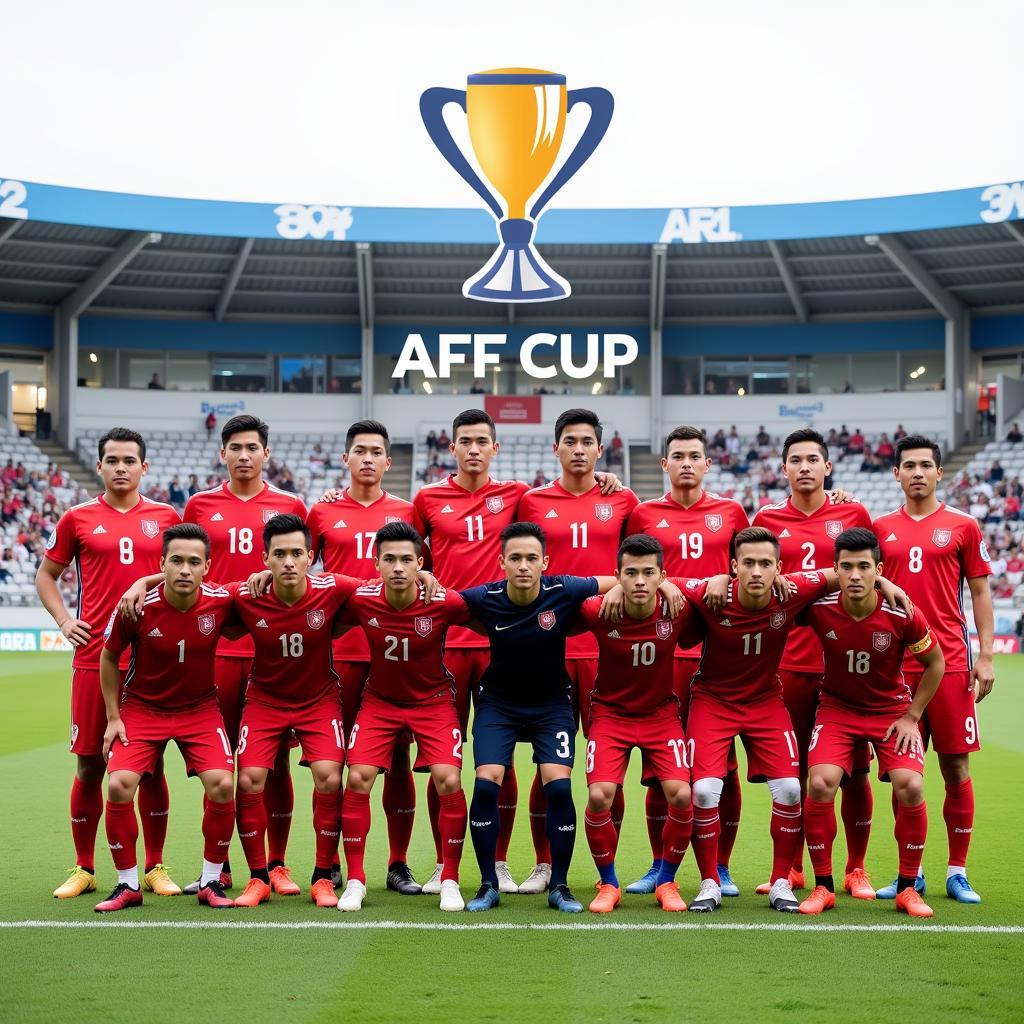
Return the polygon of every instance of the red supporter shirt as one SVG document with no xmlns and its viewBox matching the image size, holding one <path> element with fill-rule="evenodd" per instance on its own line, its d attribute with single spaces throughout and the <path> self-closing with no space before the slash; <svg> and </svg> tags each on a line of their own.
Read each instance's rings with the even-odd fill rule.
<svg viewBox="0 0 1024 1024">
<path fill-rule="evenodd" d="M 581 606 L 577 616 L 595 638 L 599 651 L 598 672 L 592 698 L 594 708 L 603 707 L 622 715 L 638 716 L 652 713 L 675 700 L 673 692 L 673 660 L 677 642 L 684 631 L 688 637 L 701 630 L 694 611 L 687 603 L 676 620 L 670 618 L 660 597 L 651 615 L 637 620 L 625 613 L 617 624 L 599 617 L 603 596 L 588 598 Z M 686 580 L 673 579 L 677 586 L 685 586 Z"/>
<path fill-rule="evenodd" d="M 881 545 L 884 576 L 904 589 L 930 626 L 944 656 L 946 672 L 968 672 L 972 663 L 968 629 L 962 606 L 964 580 L 991 575 L 989 554 L 979 525 L 973 517 L 942 504 L 935 512 L 918 521 L 910 517 L 904 506 L 877 519 L 873 527 Z M 909 656 L 905 660 L 905 670 L 919 672 L 917 662 Z"/>
<path fill-rule="evenodd" d="M 383 582 L 376 582 L 359 588 L 345 606 L 341 621 L 357 623 L 364 628 L 369 644 L 371 666 L 366 688 L 376 696 L 395 704 L 412 704 L 436 700 L 453 700 L 453 678 L 443 664 L 446 631 L 450 625 L 467 623 L 473 616 L 462 597 L 455 590 L 440 590 L 428 606 L 422 601 L 422 593 L 407 609 L 395 609 L 387 599 Z"/>
<path fill-rule="evenodd" d="M 266 482 L 261 492 L 247 500 L 237 497 L 228 489 L 228 481 L 218 487 L 197 493 L 189 498 L 184 510 L 183 521 L 196 523 L 205 529 L 211 539 L 211 564 L 209 576 L 223 584 L 247 580 L 250 575 L 266 568 L 263 561 L 263 528 L 269 520 L 279 513 L 294 513 L 305 521 L 307 511 L 301 500 L 294 494 L 281 490 Z M 252 658 L 254 651 L 252 638 L 244 637 L 238 640 L 221 639 L 217 653 L 222 656 Z"/>
<path fill-rule="evenodd" d="M 237 615 L 254 640 L 255 652 L 251 676 L 245 699 L 285 710 L 307 706 L 333 694 L 340 694 L 338 676 L 333 667 L 331 632 L 336 614 L 363 581 L 346 576 L 328 573 L 308 576 L 306 592 L 298 602 L 290 606 L 282 602 L 272 590 L 255 598 L 250 596 L 244 583 L 231 582 L 226 588 L 234 595 Z"/>
<path fill-rule="evenodd" d="M 700 499 L 688 509 L 681 505 L 668 493 L 662 498 L 642 502 L 632 511 L 627 524 L 626 535 L 644 533 L 659 539 L 664 549 L 664 565 L 667 575 L 703 578 L 730 572 L 730 545 L 733 535 L 749 525 L 746 513 L 738 502 L 703 490 Z M 700 658 L 701 648 L 699 644 L 691 648 L 677 648 L 676 657 L 695 659 Z"/>
<path fill-rule="evenodd" d="M 385 492 L 370 505 L 364 505 L 352 498 L 347 489 L 341 498 L 333 502 L 318 502 L 308 512 L 307 523 L 311 532 L 314 557 L 322 557 L 324 571 L 344 574 L 363 579 L 371 579 L 378 575 L 374 562 L 376 532 L 386 524 L 397 521 L 414 524 L 413 504 Z M 335 657 L 345 661 L 365 662 L 371 659 L 363 629 L 355 628 L 334 642 Z"/>
<path fill-rule="evenodd" d="M 75 648 L 73 667 L 98 670 L 101 649 L 104 643 L 103 630 L 120 597 L 141 577 L 159 572 L 163 531 L 181 520 L 172 506 L 142 497 L 134 507 L 123 512 L 114 508 L 101 496 L 68 509 L 61 517 L 47 542 L 46 557 L 63 567 L 75 561 L 77 567 L 79 592 L 77 617 L 90 624 L 91 636 L 87 644 Z"/>
<path fill-rule="evenodd" d="M 528 491 L 519 504 L 519 519 L 538 523 L 546 535 L 549 560 L 548 574 L 585 576 L 614 575 L 617 563 L 617 554 L 627 520 L 640 501 L 633 492 L 627 489 L 603 496 L 598 483 L 582 495 L 575 495 L 566 490 L 558 480 L 550 484 Z M 594 659 L 599 656 L 596 638 L 589 632 L 567 638 L 566 659 Z"/>
<path fill-rule="evenodd" d="M 735 580 L 729 584 L 726 603 L 718 612 L 712 612 L 703 601 L 707 585 L 705 581 L 689 580 L 683 588 L 683 593 L 705 624 L 707 634 L 700 666 L 691 684 L 691 690 L 734 705 L 753 702 L 782 692 L 777 673 L 787 639 L 800 612 L 828 591 L 828 583 L 820 572 L 810 571 L 788 574 L 782 577 L 796 585 L 797 590 L 783 605 L 774 594 L 765 608 L 755 611 L 746 610 L 738 603 L 738 586 Z"/>
<path fill-rule="evenodd" d="M 445 479 L 421 488 L 414 497 L 415 526 L 422 536 L 428 537 L 434 573 L 445 587 L 461 590 L 484 584 L 499 576 L 500 534 L 504 527 L 517 520 L 517 508 L 529 486 L 519 481 L 497 481 L 492 478 L 479 490 L 471 492 L 457 484 L 453 474 Z M 456 627 L 450 630 L 446 646 L 453 648 L 487 648 L 489 640 L 470 630 Z"/>
<path fill-rule="evenodd" d="M 825 596 L 801 613 L 800 620 L 810 625 L 822 642 L 824 653 L 823 699 L 861 712 L 902 714 L 912 699 L 910 688 L 903 680 L 902 667 L 905 650 L 912 656 L 925 653 L 935 644 L 922 613 L 915 607 L 913 616 L 909 616 L 901 609 L 889 608 L 881 594 L 876 594 L 876 609 L 864 619 L 857 621 L 843 607 L 840 593 Z"/>
<path fill-rule="evenodd" d="M 164 583 L 147 593 L 142 617 L 135 623 L 114 611 L 107 628 L 105 648 L 118 656 L 128 647 L 132 647 L 132 657 L 125 683 L 124 700 L 167 713 L 178 712 L 215 698 L 214 667 L 218 639 L 225 624 L 235 622 L 233 598 L 227 589 L 202 583 L 198 602 L 184 613 L 173 607 L 164 597 Z"/>
<path fill-rule="evenodd" d="M 808 515 L 795 508 L 791 499 L 759 509 L 753 517 L 751 525 L 768 528 L 778 537 L 781 549 L 781 565 L 786 573 L 834 567 L 834 541 L 844 530 L 856 527 L 871 528 L 871 519 L 866 509 L 858 502 L 834 505 L 826 495 L 825 503 L 816 511 Z M 821 644 L 811 628 L 801 626 L 792 630 L 780 667 L 784 671 L 819 674 L 824 670 Z"/>
</svg>

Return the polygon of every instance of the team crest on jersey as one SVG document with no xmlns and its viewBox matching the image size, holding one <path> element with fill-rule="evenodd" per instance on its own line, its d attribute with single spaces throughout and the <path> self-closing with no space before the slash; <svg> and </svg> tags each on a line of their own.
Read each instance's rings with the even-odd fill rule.
<svg viewBox="0 0 1024 1024">
<path fill-rule="evenodd" d="M 158 521 L 154 520 L 143 519 L 141 522 L 141 528 L 144 535 L 149 538 L 154 538 L 159 535 L 160 529 Z"/>
<path fill-rule="evenodd" d="M 828 537 L 834 540 L 839 537 L 843 530 L 843 522 L 841 521 L 830 520 L 825 522 L 825 531 Z"/>
<path fill-rule="evenodd" d="M 321 609 L 315 609 L 307 612 L 307 622 L 312 629 L 319 629 L 323 626 L 325 619 L 325 612 Z"/>
<path fill-rule="evenodd" d="M 877 631 L 872 633 L 872 645 L 875 650 L 882 652 L 888 649 L 891 643 L 892 635 L 887 632 L 879 632 Z"/>
<path fill-rule="evenodd" d="M 939 547 L 944 547 L 948 545 L 952 538 L 952 531 L 949 529 L 940 529 L 938 528 L 933 531 L 932 539 L 934 544 Z"/>
<path fill-rule="evenodd" d="M 552 629 L 556 622 L 556 614 L 552 611 L 543 611 L 538 614 L 538 623 L 544 630 L 548 630 Z"/>
<path fill-rule="evenodd" d="M 262 517 L 264 524 L 268 523 L 279 514 L 277 510 L 273 509 L 262 509 Z"/>
<path fill-rule="evenodd" d="M 489 512 L 496 514 L 502 511 L 504 507 L 504 502 L 502 496 L 498 495 L 487 497 L 485 504 Z"/>
<path fill-rule="evenodd" d="M 415 618 L 414 623 L 414 627 L 415 631 L 419 636 L 424 637 L 428 636 L 432 630 L 432 619 L 428 616 L 420 616 Z"/>
<path fill-rule="evenodd" d="M 404 521 L 400 517 L 396 516 L 385 516 L 385 525 L 391 523 L 400 522 Z"/>
<path fill-rule="evenodd" d="M 695 579 L 689 579 L 686 584 L 686 590 L 694 590 L 698 589 L 701 584 L 701 580 Z"/>
<path fill-rule="evenodd" d="M 613 512 L 613 508 L 611 504 L 605 503 L 600 503 L 595 505 L 594 511 L 597 518 L 603 522 L 607 522 L 612 518 Z"/>
<path fill-rule="evenodd" d="M 661 619 L 656 622 L 656 634 L 661 639 L 666 639 L 671 635 L 672 629 L 672 624 L 671 620 L 665 619 Z"/>
<path fill-rule="evenodd" d="M 203 614 L 198 617 L 197 622 L 200 632 L 205 635 L 209 635 L 214 631 L 216 624 L 215 616 L 211 614 Z"/>
<path fill-rule="evenodd" d="M 779 611 L 772 614 L 770 618 L 770 624 L 772 628 L 779 629 L 786 624 L 787 619 L 787 615 L 785 611 Z"/>
<path fill-rule="evenodd" d="M 723 527 L 723 516 L 720 514 L 705 514 L 705 522 L 708 528 L 713 532 L 717 533 Z"/>
</svg>

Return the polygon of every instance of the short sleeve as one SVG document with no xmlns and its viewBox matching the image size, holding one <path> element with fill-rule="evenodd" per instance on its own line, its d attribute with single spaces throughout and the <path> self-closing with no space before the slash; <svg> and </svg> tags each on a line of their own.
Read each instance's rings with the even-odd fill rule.
<svg viewBox="0 0 1024 1024">
<path fill-rule="evenodd" d="M 913 615 L 906 620 L 903 637 L 907 650 L 912 654 L 916 656 L 926 653 L 935 646 L 935 640 L 923 615 L 919 609 L 915 606 Z"/>
<path fill-rule="evenodd" d="M 45 556 L 54 562 L 63 566 L 69 565 L 74 560 L 78 553 L 78 539 L 74 513 L 70 511 L 60 517 L 46 544 Z"/>
<path fill-rule="evenodd" d="M 412 513 L 413 517 L 412 524 L 423 539 L 426 540 L 429 532 L 429 527 L 427 523 L 424 506 L 425 502 L 422 498 L 422 490 L 414 496 Z"/>
<path fill-rule="evenodd" d="M 806 607 L 827 594 L 829 590 L 829 585 L 823 573 L 815 570 L 787 574 L 784 578 L 797 585 L 797 592 L 790 597 L 785 606 L 796 612 L 802 611 Z"/>
<path fill-rule="evenodd" d="M 750 524 L 746 513 L 741 505 L 735 503 L 731 506 L 733 510 L 733 531 L 736 533 L 747 528 Z"/>
<path fill-rule="evenodd" d="M 191 523 L 199 523 L 197 508 L 196 496 L 194 495 L 188 499 L 185 505 L 182 518 L 184 522 Z"/>
<path fill-rule="evenodd" d="M 483 607 L 488 586 L 484 585 L 458 591 L 458 593 L 474 616 L 482 619 Z"/>
<path fill-rule="evenodd" d="M 295 496 L 292 512 L 305 521 L 308 515 L 308 511 L 303 501 L 299 498 Z"/>
<path fill-rule="evenodd" d="M 566 575 L 561 577 L 567 595 L 573 603 L 580 604 L 588 598 L 597 595 L 599 588 L 597 578 L 590 576 L 585 577 Z"/>
<path fill-rule="evenodd" d="M 117 657 L 128 647 L 136 635 L 135 624 L 122 616 L 115 610 L 108 621 L 104 634 L 104 647 Z"/>
<path fill-rule="evenodd" d="M 319 559 L 322 554 L 320 550 L 322 535 L 320 527 L 321 511 L 321 505 L 318 503 L 311 508 L 306 517 L 306 524 L 310 532 L 310 546 L 314 556 L 314 560 Z"/>
<path fill-rule="evenodd" d="M 961 559 L 964 575 L 968 579 L 990 576 L 992 572 L 987 545 L 977 521 L 970 519 L 964 532 L 964 545 L 961 554 Z"/>
<path fill-rule="evenodd" d="M 468 623 L 475 616 L 465 599 L 457 590 L 446 590 L 444 609 L 446 622 L 451 625 L 462 625 Z"/>
<path fill-rule="evenodd" d="M 863 505 L 858 504 L 856 519 L 854 526 L 863 528 L 872 529 L 873 526 L 870 515 Z"/>
</svg>

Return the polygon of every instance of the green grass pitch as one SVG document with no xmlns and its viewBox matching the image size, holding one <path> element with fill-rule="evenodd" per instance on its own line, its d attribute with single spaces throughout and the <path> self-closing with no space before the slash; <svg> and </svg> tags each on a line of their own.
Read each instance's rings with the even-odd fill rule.
<svg viewBox="0 0 1024 1024">
<path fill-rule="evenodd" d="M 997 658 L 997 688 L 980 709 L 984 751 L 973 760 L 978 809 L 971 859 L 971 880 L 986 901 L 979 907 L 958 906 L 944 896 L 945 853 L 941 778 L 930 754 L 926 771 L 930 826 L 925 862 L 933 921 L 912 925 L 887 902 L 861 903 L 841 896 L 837 910 L 816 921 L 773 914 L 753 890 L 769 870 L 768 799 L 764 786 L 748 786 L 732 872 L 744 893 L 709 919 L 664 914 L 649 897 L 628 897 L 610 920 L 555 914 L 541 897 L 504 897 L 502 907 L 484 917 L 440 914 L 432 897 L 403 898 L 384 891 L 385 828 L 377 785 L 368 854 L 370 886 L 362 915 L 319 911 L 302 897 L 279 899 L 254 911 L 210 912 L 188 897 L 161 899 L 147 894 L 145 907 L 110 920 L 93 914 L 93 896 L 58 902 L 49 895 L 74 859 L 66 817 L 73 760 L 66 750 L 69 659 L 63 655 L 0 656 L 0 678 L 6 711 L 0 720 L 0 1021 L 213 1022 L 441 1021 L 736 1022 L 1018 1021 L 1024 1018 L 1024 888 L 1022 884 L 1024 821 L 1024 658 Z M 166 757 L 173 802 L 166 858 L 181 885 L 195 876 L 201 854 L 199 785 L 185 780 L 181 758 L 174 749 Z M 641 791 L 634 774 L 627 786 L 627 809 L 617 863 L 623 884 L 643 872 L 649 860 Z M 895 856 L 888 788 L 875 781 L 875 822 L 868 868 L 879 886 L 894 876 Z M 308 772 L 295 766 L 297 802 L 289 856 L 296 878 L 305 882 L 313 859 Z M 531 775 L 526 749 L 521 747 L 520 778 L 523 799 L 510 859 L 515 876 L 524 877 L 532 863 L 525 798 Z M 581 822 L 570 883 L 585 900 L 596 876 L 582 832 L 583 782 L 581 769 L 574 779 Z M 419 878 L 429 873 L 433 855 L 422 795 L 410 860 Z M 97 851 L 101 898 L 115 878 L 101 827 Z M 462 887 L 468 898 L 479 882 L 468 837 Z M 683 896 L 692 897 L 697 880 L 689 855 L 680 875 Z M 231 851 L 237 879 L 246 879 L 237 839 Z M 844 855 L 841 826 L 835 868 L 840 873 Z M 470 744 L 463 781 L 471 783 Z"/>
</svg>

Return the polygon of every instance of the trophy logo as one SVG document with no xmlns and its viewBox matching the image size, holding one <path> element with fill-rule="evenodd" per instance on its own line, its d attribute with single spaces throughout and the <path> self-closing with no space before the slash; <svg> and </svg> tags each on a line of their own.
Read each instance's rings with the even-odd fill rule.
<svg viewBox="0 0 1024 1024">
<path fill-rule="evenodd" d="M 553 197 L 591 156 L 607 131 L 615 104 L 609 91 L 596 87 L 566 90 L 566 76 L 533 69 L 507 68 L 468 75 L 466 91 L 437 87 L 429 88 L 420 96 L 420 113 L 428 134 L 445 159 L 482 199 L 496 220 L 501 243 L 488 264 L 463 284 L 464 297 L 488 302 L 515 303 L 550 301 L 569 297 L 571 285 L 548 266 L 532 244 L 538 218 Z M 478 175 L 456 143 L 444 120 L 443 109 L 450 103 L 456 103 L 466 114 L 471 144 L 478 163 L 494 191 Z M 580 103 L 590 107 L 590 119 L 573 151 L 549 181 L 563 141 L 567 113 Z M 547 186 L 530 206 L 530 200 L 546 180 Z"/>
</svg>

